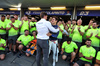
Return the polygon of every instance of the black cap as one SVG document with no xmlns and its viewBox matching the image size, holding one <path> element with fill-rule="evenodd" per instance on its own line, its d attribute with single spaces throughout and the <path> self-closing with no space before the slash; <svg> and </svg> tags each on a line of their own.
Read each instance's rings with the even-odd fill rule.
<svg viewBox="0 0 100 66">
<path fill-rule="evenodd" d="M 15 17 L 13 16 L 11 16 L 11 19 Z"/>
<path fill-rule="evenodd" d="M 1 15 L 1 17 L 5 17 L 5 15 Z"/>
</svg>

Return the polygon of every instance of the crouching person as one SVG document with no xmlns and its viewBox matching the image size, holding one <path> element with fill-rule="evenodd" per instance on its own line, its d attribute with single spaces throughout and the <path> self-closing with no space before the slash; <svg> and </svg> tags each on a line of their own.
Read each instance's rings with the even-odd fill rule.
<svg viewBox="0 0 100 66">
<path fill-rule="evenodd" d="M 72 56 L 71 57 L 70 63 L 72 64 L 78 50 L 78 47 L 75 42 L 73 42 L 71 38 L 68 38 L 68 40 L 64 42 L 62 46 L 62 50 L 61 54 L 63 54 L 62 57 L 63 60 L 65 60 L 68 56 Z M 75 51 L 74 53 L 74 49 L 76 49 Z"/>
<path fill-rule="evenodd" d="M 5 59 L 5 53 L 6 41 L 5 40 L 1 38 L 1 34 L 0 37 L 0 59 L 3 60 Z"/>
<path fill-rule="evenodd" d="M 16 42 L 20 44 L 19 47 L 18 47 L 20 52 L 22 53 L 24 50 L 25 52 L 28 47 L 29 49 L 30 42 L 32 39 L 30 35 L 29 36 L 29 31 L 27 30 L 23 31 L 25 32 L 25 34 L 20 36 L 17 40 Z M 30 54 L 26 53 L 26 56 L 30 56 Z"/>
<path fill-rule="evenodd" d="M 93 66 L 100 66 L 100 50 L 97 54 L 96 59 L 96 64 Z"/>
<path fill-rule="evenodd" d="M 96 51 L 91 45 L 91 40 L 89 39 L 87 39 L 85 43 L 86 45 L 81 46 L 80 50 L 79 51 L 79 55 L 80 59 L 73 65 L 76 66 L 84 66 L 82 65 L 87 66 L 91 66 L 92 62 L 92 59 L 95 57 Z"/>
</svg>

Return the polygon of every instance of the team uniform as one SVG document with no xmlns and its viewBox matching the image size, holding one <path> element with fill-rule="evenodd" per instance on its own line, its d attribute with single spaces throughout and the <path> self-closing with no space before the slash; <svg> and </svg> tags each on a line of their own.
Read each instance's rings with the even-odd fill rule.
<svg viewBox="0 0 100 66">
<path fill-rule="evenodd" d="M 83 26 L 79 26 L 75 26 L 75 28 L 73 32 L 72 41 L 73 41 L 77 44 L 78 48 L 80 48 L 82 43 L 82 34 L 81 36 L 78 30 L 79 27 L 80 27 L 80 31 L 84 33 L 84 29 Z"/>
<path fill-rule="evenodd" d="M 20 37 L 16 40 L 23 42 L 20 44 L 24 46 L 23 49 L 24 50 L 26 50 L 26 46 L 28 45 L 31 40 L 33 40 L 31 36 L 30 35 L 26 36 L 24 35 L 20 35 L 22 36 L 18 36 Z"/>
<path fill-rule="evenodd" d="M 24 19 L 23 24 L 21 27 L 20 32 L 21 35 L 26 34 L 24 32 L 25 30 L 29 30 L 29 28 L 28 21 L 25 21 Z"/>
<path fill-rule="evenodd" d="M 32 31 L 36 31 L 36 22 L 30 22 L 31 29 L 30 30 L 30 36 L 32 33 Z"/>
<path fill-rule="evenodd" d="M 81 46 L 80 50 L 78 51 L 84 55 L 82 56 L 88 57 L 93 56 L 91 57 L 95 57 L 96 51 L 91 45 L 91 47 L 87 47 L 86 45 L 82 46 Z M 80 66 L 82 66 L 84 64 L 90 64 L 91 65 L 92 64 L 92 60 L 90 60 L 86 59 L 82 57 L 78 60 L 80 61 L 75 62 Z"/>
<path fill-rule="evenodd" d="M 70 45 L 69 43 L 68 45 L 67 41 L 65 41 L 62 46 L 63 49 L 65 49 L 63 55 L 70 56 L 71 56 L 71 53 L 74 52 L 74 49 L 78 49 L 78 47 L 75 42 L 71 41 Z"/>
<path fill-rule="evenodd" d="M 0 55 L 3 54 L 5 54 L 5 48 L 1 47 L 0 48 Z M 4 44 L 5 47 L 6 45 L 6 41 L 5 40 L 1 38 L 0 41 L 0 45 L 3 44 Z"/>
<path fill-rule="evenodd" d="M 95 51 L 99 51 L 100 44 L 99 46 L 100 39 L 99 39 L 96 37 L 94 37 L 98 34 L 99 37 L 100 35 L 100 31 L 97 27 L 96 29 L 89 29 L 86 35 L 88 36 L 92 35 L 90 34 L 93 33 L 92 37 L 88 38 L 91 39 L 92 43 L 91 41 L 91 46 L 92 46 L 97 50 Z"/>
<path fill-rule="evenodd" d="M 18 33 L 17 29 L 16 31 L 12 26 L 12 28 L 8 30 L 8 43 L 11 44 L 16 44 L 17 37 Z M 11 24 L 15 25 L 14 26 L 18 28 L 19 27 L 17 23 L 15 22 Z M 10 24 L 11 23 L 7 24 L 7 28 L 10 28 L 11 27 Z"/>
<path fill-rule="evenodd" d="M 60 30 L 59 33 L 57 37 L 58 39 L 58 44 L 61 44 L 62 40 L 62 34 L 63 34 Z M 62 23 L 60 26 L 59 24 L 60 29 L 64 30 L 64 27 Z"/>
<path fill-rule="evenodd" d="M 5 30 L 1 29 L 0 29 L 0 33 L 1 37 L 2 38 L 6 40 L 6 24 L 5 21 L 3 23 L 0 19 L 0 28 L 2 27 L 5 28 Z"/>
</svg>

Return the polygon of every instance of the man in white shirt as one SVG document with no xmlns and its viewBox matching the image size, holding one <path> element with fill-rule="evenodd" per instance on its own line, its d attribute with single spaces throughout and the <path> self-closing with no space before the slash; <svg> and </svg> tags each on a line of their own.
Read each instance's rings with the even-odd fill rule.
<svg viewBox="0 0 100 66">
<path fill-rule="evenodd" d="M 41 53 L 43 50 L 43 58 L 44 56 L 43 62 L 43 66 L 48 66 L 48 57 L 49 47 L 49 43 L 48 42 L 49 36 L 46 35 L 50 32 L 48 31 L 53 31 L 51 32 L 56 33 L 60 30 L 59 29 L 55 29 L 51 24 L 49 21 L 45 21 L 47 20 L 47 13 L 43 12 L 40 14 L 41 20 L 40 21 L 36 23 L 37 33 L 38 31 L 37 38 L 37 53 L 36 58 L 37 66 L 41 66 L 40 61 Z"/>
</svg>

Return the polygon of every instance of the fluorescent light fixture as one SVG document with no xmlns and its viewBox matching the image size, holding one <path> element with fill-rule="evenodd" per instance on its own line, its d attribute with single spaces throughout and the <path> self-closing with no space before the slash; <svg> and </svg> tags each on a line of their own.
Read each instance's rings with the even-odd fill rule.
<svg viewBox="0 0 100 66">
<path fill-rule="evenodd" d="M 60 7 L 51 7 L 51 10 L 66 10 L 66 7 L 64 6 Z"/>
<path fill-rule="evenodd" d="M 21 8 L 8 8 L 11 10 L 21 10 Z"/>
<path fill-rule="evenodd" d="M 28 7 L 29 10 L 41 10 L 41 8 L 39 7 Z"/>
<path fill-rule="evenodd" d="M 99 10 L 100 8 L 100 6 L 85 6 L 85 9 L 95 10 Z"/>
<path fill-rule="evenodd" d="M 0 8 L 0 10 L 5 10 L 2 8 Z"/>
</svg>

